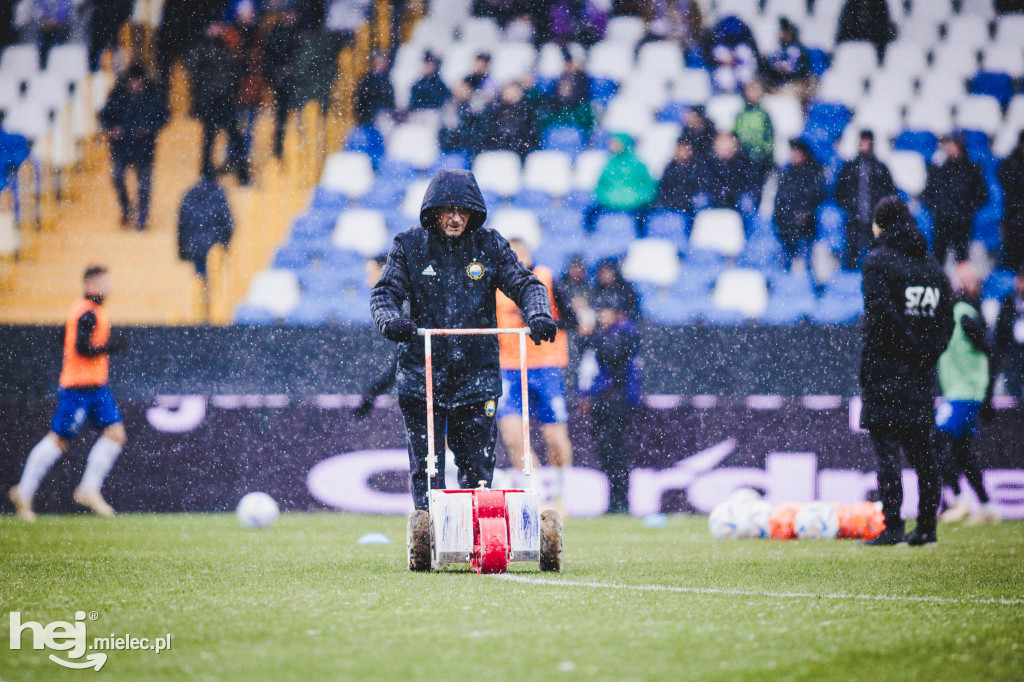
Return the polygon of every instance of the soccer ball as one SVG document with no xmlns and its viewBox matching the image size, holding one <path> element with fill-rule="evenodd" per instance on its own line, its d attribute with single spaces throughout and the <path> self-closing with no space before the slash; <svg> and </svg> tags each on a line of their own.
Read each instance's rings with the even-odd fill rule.
<svg viewBox="0 0 1024 682">
<path fill-rule="evenodd" d="M 709 529 L 712 537 L 718 540 L 727 539 L 737 539 L 745 536 L 747 523 L 744 504 L 726 500 L 714 508 L 708 518 Z"/>
<path fill-rule="evenodd" d="M 250 492 L 242 497 L 237 506 L 236 514 L 242 526 L 248 528 L 268 528 L 275 522 L 279 514 L 279 507 L 275 500 L 267 494 L 262 492 Z"/>
<path fill-rule="evenodd" d="M 856 538 L 868 540 L 875 538 L 885 529 L 885 521 L 882 512 L 882 502 L 871 502 L 865 501 L 840 506 L 837 512 L 840 525 L 838 538 Z"/>
<path fill-rule="evenodd" d="M 801 503 L 785 503 L 774 509 L 769 519 L 769 534 L 771 538 L 781 540 L 792 539 L 796 537 L 794 526 L 795 516 L 801 507 Z"/>
<path fill-rule="evenodd" d="M 803 505 L 795 515 L 793 524 L 796 535 L 801 539 L 835 539 L 839 531 L 839 520 L 834 504 L 822 502 L 812 502 Z"/>
<path fill-rule="evenodd" d="M 744 537 L 753 538 L 765 538 L 770 536 L 770 518 L 774 509 L 771 504 L 761 499 L 751 501 L 747 502 L 743 505 L 743 513 L 745 520 Z"/>
</svg>

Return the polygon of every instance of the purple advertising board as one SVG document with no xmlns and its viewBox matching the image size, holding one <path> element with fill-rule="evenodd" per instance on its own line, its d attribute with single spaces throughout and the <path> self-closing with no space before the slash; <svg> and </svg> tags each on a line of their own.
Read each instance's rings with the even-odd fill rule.
<svg viewBox="0 0 1024 682">
<path fill-rule="evenodd" d="M 370 513 L 404 513 L 411 509 L 402 418 L 393 400 L 385 395 L 365 420 L 353 417 L 358 395 L 323 395 L 305 398 L 282 395 L 163 396 L 121 404 L 130 439 L 103 492 L 117 510 L 129 512 L 218 511 L 233 509 L 241 495 L 257 489 L 273 495 L 285 510 L 333 509 Z M 708 512 L 738 487 L 755 487 L 772 503 L 819 500 L 843 503 L 875 498 L 874 455 L 866 434 L 858 428 L 859 400 L 830 396 L 752 396 L 741 399 L 649 395 L 635 416 L 623 455 L 631 461 L 629 511 L 636 515 L 664 512 Z M 1024 408 L 1006 398 L 997 404 L 996 418 L 983 426 L 975 445 L 993 501 L 1004 518 L 1024 518 Z M 0 489 L 15 484 L 28 451 L 45 432 L 55 404 L 51 400 L 0 401 Z M 585 416 L 573 414 L 570 424 L 575 464 L 567 478 L 569 515 L 588 516 L 604 513 L 608 504 L 608 481 L 597 465 Z M 43 512 L 72 512 L 71 492 L 81 474 L 92 438 L 87 435 L 57 464 L 38 492 L 37 509 Z M 917 502 L 915 474 L 909 467 L 904 470 L 905 516 L 913 516 Z M 523 485 L 519 475 L 503 469 L 494 485 Z M 553 485 L 555 473 L 543 467 L 537 477 L 540 486 Z M 507 457 L 499 450 L 499 467 L 507 467 Z"/>
</svg>

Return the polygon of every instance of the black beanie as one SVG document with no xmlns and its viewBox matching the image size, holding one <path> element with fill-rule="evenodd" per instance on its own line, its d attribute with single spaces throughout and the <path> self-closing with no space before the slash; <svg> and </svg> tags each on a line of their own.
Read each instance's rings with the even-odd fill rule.
<svg viewBox="0 0 1024 682">
<path fill-rule="evenodd" d="M 873 223 L 877 224 L 885 233 L 902 232 L 914 225 L 914 221 L 908 206 L 904 201 L 897 196 L 889 196 L 880 200 L 876 205 L 873 212 Z"/>
</svg>

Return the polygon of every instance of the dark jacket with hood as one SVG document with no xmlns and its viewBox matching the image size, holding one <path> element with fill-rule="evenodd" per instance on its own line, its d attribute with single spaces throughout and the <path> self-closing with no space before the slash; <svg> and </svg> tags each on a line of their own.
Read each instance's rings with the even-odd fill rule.
<svg viewBox="0 0 1024 682">
<path fill-rule="evenodd" d="M 496 293 L 499 289 L 524 311 L 527 321 L 537 316 L 552 316 L 547 288 L 518 260 L 505 238 L 491 229 L 483 228 L 487 210 L 473 174 L 463 170 L 440 170 L 428 187 L 420 210 L 420 225 L 396 235 L 381 277 L 372 290 L 371 309 L 376 327 L 383 333 L 386 324 L 395 318 L 410 317 L 419 328 L 492 328 L 496 326 Z M 432 358 L 435 404 L 445 409 L 498 398 L 501 394 L 498 341 L 494 335 L 440 336 L 432 338 Z M 425 399 L 424 342 L 420 337 L 400 345 L 396 384 L 399 394 Z M 437 222 L 437 208 L 454 207 L 469 209 L 469 223 L 461 236 L 450 240 L 441 235 Z M 410 305 L 408 314 L 403 313 L 403 303 Z"/>
<path fill-rule="evenodd" d="M 203 178 L 185 194 L 180 207 L 178 225 L 178 247 L 180 259 L 193 262 L 204 272 L 208 252 L 216 244 L 229 245 L 233 232 L 233 220 L 231 211 L 224 189 L 212 178 Z"/>
<path fill-rule="evenodd" d="M 863 391 L 862 428 L 892 430 L 913 427 L 927 427 L 934 417 L 935 369 L 939 357 L 947 347 L 954 328 L 952 291 L 945 273 L 928 250 L 926 241 L 903 202 L 893 199 L 899 205 L 892 220 L 882 214 L 884 206 L 875 212 L 875 220 L 884 230 L 863 263 L 863 290 L 865 311 L 860 381 Z"/>
<path fill-rule="evenodd" d="M 956 160 L 949 159 L 940 165 L 934 165 L 929 168 L 926 186 L 921 196 L 922 201 L 933 214 L 937 223 L 963 223 L 970 224 L 975 214 L 988 200 L 987 186 L 982 170 L 965 155 Z"/>
</svg>

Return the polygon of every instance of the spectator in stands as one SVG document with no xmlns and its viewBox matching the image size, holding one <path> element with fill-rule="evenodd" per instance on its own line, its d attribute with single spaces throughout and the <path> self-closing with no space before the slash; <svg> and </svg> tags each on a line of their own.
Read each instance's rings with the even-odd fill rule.
<svg viewBox="0 0 1024 682">
<path fill-rule="evenodd" d="M 757 184 L 759 188 L 763 186 L 774 165 L 774 154 L 775 134 L 770 115 L 761 103 L 764 93 L 763 87 L 759 81 L 753 80 L 744 87 L 744 106 L 735 121 L 734 130 L 739 141 L 754 167 L 757 177 Z"/>
<path fill-rule="evenodd" d="M 509 83 L 502 88 L 500 98 L 488 110 L 487 115 L 488 133 L 483 144 L 486 149 L 513 151 L 523 158 L 538 147 L 538 129 L 535 112 L 524 101 L 522 88 L 517 83 Z"/>
<path fill-rule="evenodd" d="M 490 75 L 489 68 L 490 70 L 491 55 L 485 52 L 479 52 L 474 59 L 474 67 L 472 72 L 465 80 L 474 91 L 478 91 L 485 95 L 489 100 L 495 99 L 497 95 L 497 86 Z"/>
<path fill-rule="evenodd" d="M 285 10 L 278 21 L 268 32 L 263 47 L 261 64 L 264 77 L 274 95 L 275 105 L 275 126 L 273 152 L 278 159 L 282 156 L 284 132 L 289 111 L 293 108 L 292 85 L 294 58 L 299 46 L 298 14 L 293 10 Z"/>
<path fill-rule="evenodd" d="M 255 120 L 262 106 L 265 87 L 261 65 L 261 52 L 262 48 L 258 13 L 250 0 L 243 0 L 238 4 L 235 14 L 234 30 L 238 37 L 238 50 L 237 61 L 239 72 L 236 106 L 235 134 L 229 137 L 228 160 L 229 164 L 237 174 L 240 184 L 247 185 L 250 181 L 249 157 Z"/>
<path fill-rule="evenodd" d="M 33 9 L 33 22 L 36 27 L 40 70 L 46 70 L 50 50 L 56 45 L 66 43 L 71 35 L 72 22 L 74 11 L 72 0 L 34 0 Z"/>
<path fill-rule="evenodd" d="M 660 183 L 658 196 L 655 203 L 656 207 L 679 211 L 692 216 L 694 209 L 693 200 L 701 190 L 703 165 L 695 156 L 692 141 L 684 134 L 678 139 L 673 159 L 665 169 Z"/>
<path fill-rule="evenodd" d="M 171 65 L 189 49 L 194 42 L 202 36 L 208 26 L 224 17 L 225 0 L 164 0 L 157 35 L 157 59 L 160 82 L 166 86 Z"/>
<path fill-rule="evenodd" d="M 425 109 L 440 109 L 451 96 L 451 92 L 439 75 L 440 61 L 435 55 L 428 51 L 424 56 L 422 77 L 412 86 L 409 108 L 410 112 Z"/>
<path fill-rule="evenodd" d="M 558 282 L 560 286 L 572 302 L 573 310 L 579 315 L 581 311 L 589 308 L 588 300 L 591 292 L 591 287 L 588 279 L 586 263 L 580 255 L 574 254 L 570 258 L 565 272 Z"/>
<path fill-rule="evenodd" d="M 109 136 L 113 178 L 120 205 L 122 226 L 129 224 L 130 206 L 125 180 L 127 168 L 135 169 L 138 185 L 138 204 L 136 228 L 141 231 L 147 226 L 154 153 L 157 134 L 167 122 L 169 115 L 163 95 L 148 78 L 144 66 L 134 63 L 127 70 L 124 77 L 115 85 L 99 115 L 100 124 Z"/>
<path fill-rule="evenodd" d="M 117 36 L 121 26 L 130 19 L 135 4 L 134 0 L 94 0 L 90 1 L 88 32 L 88 62 L 90 71 L 95 72 L 99 70 L 101 57 L 105 49 L 116 46 Z"/>
<path fill-rule="evenodd" d="M 825 199 L 825 184 L 823 171 L 814 158 L 808 144 L 804 140 L 796 139 L 790 142 L 790 163 L 781 174 L 777 192 L 773 220 L 786 257 L 787 267 L 791 267 L 795 256 L 802 256 L 808 263 L 816 229 L 816 216 L 818 208 Z"/>
<path fill-rule="evenodd" d="M 620 307 L 621 299 L 613 294 L 604 293 L 594 299 L 594 307 L 597 311 L 597 325 L 584 325 L 580 331 L 587 337 L 584 343 L 588 352 L 592 352 L 598 369 L 597 375 L 581 400 L 581 409 L 590 414 L 592 437 L 597 446 L 600 464 L 610 483 L 609 513 L 618 514 L 628 513 L 629 450 L 625 446 L 625 432 L 635 410 L 640 405 L 640 335 L 635 323 Z"/>
<path fill-rule="evenodd" d="M 843 265 L 846 270 L 857 270 L 871 241 L 871 216 L 875 206 L 882 198 L 898 194 L 888 167 L 874 155 L 874 135 L 870 130 L 860 132 L 857 157 L 843 164 L 836 183 L 834 192 L 836 201 L 847 214 L 846 231 L 846 248 Z"/>
<path fill-rule="evenodd" d="M 617 258 L 606 258 L 599 262 L 596 269 L 595 284 L 589 299 L 594 300 L 601 296 L 614 296 L 617 301 L 616 308 L 638 323 L 641 318 L 640 298 L 636 290 L 631 283 L 624 279 Z"/>
<path fill-rule="evenodd" d="M 1024 266 L 1018 266 L 1014 280 L 1014 290 L 1003 299 L 995 328 L 995 339 L 1001 365 L 1005 373 L 1006 387 L 1009 394 L 1024 399 Z"/>
<path fill-rule="evenodd" d="M 695 156 L 699 159 L 705 158 L 711 154 L 717 130 L 714 124 L 707 115 L 704 105 L 696 105 L 685 110 L 683 121 L 683 135 L 691 141 Z"/>
<path fill-rule="evenodd" d="M 644 222 L 647 210 L 657 193 L 657 185 L 644 163 L 635 153 L 633 140 L 628 134 L 618 133 L 609 138 L 608 147 L 611 155 L 600 175 L 595 190 L 595 204 L 587 210 L 585 217 L 585 228 L 592 231 L 599 214 L 614 211 L 631 213 L 637 217 L 639 235 L 644 233 Z"/>
<path fill-rule="evenodd" d="M 17 31 L 14 26 L 14 21 L 15 3 L 9 2 L 0 2 L 0 50 L 16 42 L 18 38 Z"/>
<path fill-rule="evenodd" d="M 1004 200 L 1004 212 L 1001 237 L 1002 261 L 1005 267 L 1015 271 L 1024 265 L 1024 131 L 1021 131 L 1016 147 L 998 166 L 998 178 L 1003 190 Z"/>
<path fill-rule="evenodd" d="M 779 46 L 766 60 L 764 72 L 768 85 L 773 91 L 796 96 L 805 106 L 814 92 L 815 81 L 808 52 L 799 39 L 799 31 L 796 25 L 786 17 L 779 17 Z"/>
<path fill-rule="evenodd" d="M 710 46 L 706 60 L 711 66 L 713 83 L 718 90 L 724 92 L 738 92 L 748 83 L 754 79 L 758 71 L 760 59 L 754 35 L 748 26 L 738 17 L 730 15 L 720 20 L 711 31 Z"/>
<path fill-rule="evenodd" d="M 929 166 L 926 185 L 921 198 L 934 217 L 933 252 L 941 265 L 946 263 L 947 251 L 952 251 L 955 262 L 967 261 L 969 243 L 974 215 L 988 200 L 987 184 L 980 168 L 969 159 L 964 142 L 959 136 L 947 136 L 942 137 L 941 146 L 945 159 L 941 164 Z"/>
<path fill-rule="evenodd" d="M 439 133 L 439 145 L 443 152 L 456 151 L 465 153 L 472 158 L 483 148 L 487 122 L 486 113 L 488 102 L 486 97 L 475 92 L 466 80 L 456 86 L 452 97 L 441 110 L 441 129 Z"/>
<path fill-rule="evenodd" d="M 879 61 L 883 59 L 886 47 L 896 36 L 896 26 L 891 20 L 887 0 L 846 0 L 840 15 L 837 28 L 836 43 L 847 41 L 865 41 L 873 43 L 877 49 Z"/>
<path fill-rule="evenodd" d="M 545 2 L 530 3 L 535 7 L 534 14 L 538 19 L 535 23 L 535 44 L 539 45 L 545 42 L 553 42 L 560 44 L 578 43 L 584 47 L 590 47 L 601 39 L 605 29 L 607 17 L 604 10 L 596 3 L 583 0 L 555 0 L 549 3 Z"/>
<path fill-rule="evenodd" d="M 359 125 L 372 125 L 379 114 L 392 112 L 395 107 L 395 98 L 393 86 L 390 77 L 388 56 L 382 52 L 375 52 L 371 57 L 369 69 L 359 81 L 355 94 L 354 104 L 356 120 Z"/>
<path fill-rule="evenodd" d="M 180 259 L 194 264 L 197 273 L 205 280 L 207 272 L 207 255 L 214 245 L 221 244 L 226 248 L 230 242 L 234 227 L 232 213 L 224 190 L 218 183 L 215 175 L 211 173 L 202 174 L 200 181 L 187 191 L 182 200 L 179 211 L 178 224 L 178 253 Z"/>
<path fill-rule="evenodd" d="M 655 0 L 651 3 L 650 12 L 645 12 L 644 17 L 648 19 L 645 28 L 644 41 L 655 41 L 668 40 L 678 43 L 684 50 L 693 47 L 702 34 L 704 18 L 700 3 L 693 0 Z"/>
<path fill-rule="evenodd" d="M 712 154 L 707 162 L 707 169 L 704 175 L 703 196 L 697 199 L 697 209 L 709 204 L 713 207 L 737 210 L 747 215 L 752 215 L 757 209 L 757 195 L 760 191 L 757 180 L 758 174 L 754 164 L 742 149 L 735 134 L 730 132 L 723 132 L 716 135 Z"/>
<path fill-rule="evenodd" d="M 239 36 L 225 24 L 216 23 L 209 26 L 204 36 L 187 54 L 186 63 L 190 76 L 192 99 L 192 114 L 203 123 L 203 139 L 201 157 L 201 175 L 209 175 L 214 172 L 211 159 L 214 142 L 219 131 L 224 130 L 229 134 L 229 146 L 240 144 L 233 139 L 238 133 L 238 128 L 234 125 L 237 115 L 236 109 L 239 77 L 237 57 Z"/>
<path fill-rule="evenodd" d="M 563 52 L 564 60 L 564 70 L 555 83 L 543 122 L 543 129 L 556 125 L 565 125 L 574 126 L 583 131 L 585 137 L 591 133 L 595 123 L 594 113 L 591 105 L 589 80 L 583 70 L 583 64 L 572 57 L 567 49 Z"/>
</svg>

